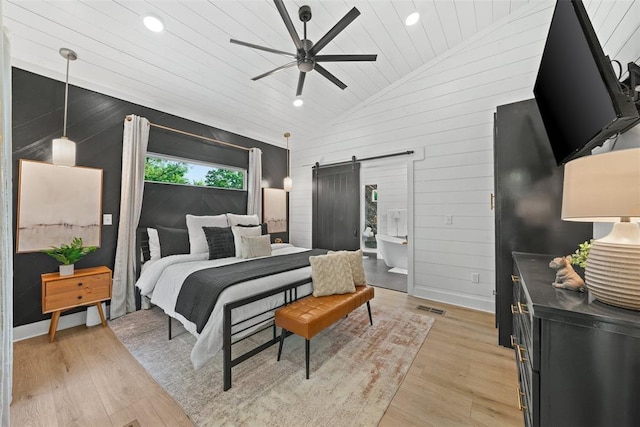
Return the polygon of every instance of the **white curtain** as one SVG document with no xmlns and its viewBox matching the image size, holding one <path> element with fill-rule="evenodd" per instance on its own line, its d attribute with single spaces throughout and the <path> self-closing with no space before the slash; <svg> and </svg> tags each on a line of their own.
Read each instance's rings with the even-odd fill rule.
<svg viewBox="0 0 640 427">
<path fill-rule="evenodd" d="M 262 192 L 261 188 L 262 180 L 262 151 L 257 148 L 252 148 L 249 152 L 248 190 L 247 214 L 257 214 L 260 222 L 262 219 Z"/>
<path fill-rule="evenodd" d="M 146 118 L 130 115 L 125 118 L 124 125 L 121 186 L 121 199 L 118 234 L 113 281 L 113 288 L 110 315 L 112 319 L 123 315 L 129 312 L 135 311 L 135 294 L 134 287 L 136 279 L 135 271 L 136 257 L 135 243 L 136 233 L 141 211 L 144 186 L 144 177 L 146 156 L 149 133 L 149 122 Z"/>
<path fill-rule="evenodd" d="M 0 111 L 1 115 L 0 150 L 0 260 L 0 276 L 1 280 L 0 297 L 0 363 L 2 371 L 0 378 L 0 426 L 10 426 L 10 408 L 12 389 L 13 330 L 13 288 L 12 203 L 12 155 L 11 132 L 11 73 L 8 35 L 3 28 L 0 57 L 0 70 L 2 74 L 0 89 Z M 2 13 L 0 9 L 0 18 Z"/>
</svg>

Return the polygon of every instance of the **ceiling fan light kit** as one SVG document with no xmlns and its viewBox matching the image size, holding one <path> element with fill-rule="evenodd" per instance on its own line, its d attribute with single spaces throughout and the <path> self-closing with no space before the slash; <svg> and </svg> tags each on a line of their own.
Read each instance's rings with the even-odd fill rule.
<svg viewBox="0 0 640 427">
<path fill-rule="evenodd" d="M 307 38 L 307 23 L 312 17 L 311 8 L 305 4 L 298 9 L 298 17 L 303 23 L 303 39 L 300 38 L 286 9 L 282 0 L 274 0 L 275 5 L 282 18 L 296 48 L 296 54 L 237 40 L 229 39 L 232 43 L 289 57 L 292 61 L 251 79 L 255 81 L 296 65 L 299 73 L 296 96 L 301 97 L 306 74 L 314 70 L 322 75 L 341 89 L 346 89 L 346 85 L 318 63 L 325 62 L 370 61 L 376 61 L 378 55 L 374 54 L 363 55 L 355 54 L 319 55 L 319 52 L 341 32 L 356 18 L 361 14 L 355 6 L 323 36 L 315 44 Z"/>
</svg>

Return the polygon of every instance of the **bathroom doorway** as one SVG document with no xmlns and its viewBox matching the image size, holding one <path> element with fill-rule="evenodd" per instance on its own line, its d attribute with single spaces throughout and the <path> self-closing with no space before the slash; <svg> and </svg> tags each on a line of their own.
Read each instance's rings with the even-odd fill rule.
<svg viewBox="0 0 640 427">
<path fill-rule="evenodd" d="M 363 163 L 361 167 L 361 204 L 360 216 L 362 234 L 361 248 L 366 258 L 364 259 L 365 273 L 370 284 L 407 293 L 408 255 L 407 235 L 408 220 L 407 199 L 408 195 L 407 172 L 407 159 L 385 159 Z"/>
</svg>

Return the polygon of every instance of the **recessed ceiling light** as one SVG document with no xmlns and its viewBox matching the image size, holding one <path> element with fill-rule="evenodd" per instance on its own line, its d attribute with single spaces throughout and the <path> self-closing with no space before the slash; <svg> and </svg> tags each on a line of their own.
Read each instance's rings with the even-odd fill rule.
<svg viewBox="0 0 640 427">
<path fill-rule="evenodd" d="M 411 14 L 406 18 L 405 23 L 407 26 L 411 26 L 415 24 L 419 21 L 419 18 L 420 16 L 418 12 L 415 12 Z"/>
<path fill-rule="evenodd" d="M 304 102 L 303 99 L 299 98 L 297 98 L 293 101 L 293 105 L 296 107 L 299 107 L 303 105 Z"/>
<path fill-rule="evenodd" d="M 155 16 L 149 15 L 144 17 L 143 22 L 147 29 L 154 32 L 159 32 L 163 31 L 164 27 L 164 25 L 162 21 L 157 17 Z"/>
</svg>

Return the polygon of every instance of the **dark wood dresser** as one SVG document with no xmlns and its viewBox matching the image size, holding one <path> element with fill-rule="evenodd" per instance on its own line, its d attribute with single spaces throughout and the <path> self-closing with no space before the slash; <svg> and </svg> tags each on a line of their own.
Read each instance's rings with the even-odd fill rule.
<svg viewBox="0 0 640 427">
<path fill-rule="evenodd" d="M 513 295 L 512 313 L 514 318 L 512 341 L 519 370 L 519 383 L 518 398 L 526 426 L 581 426 L 640 426 L 640 312 L 616 308 L 596 301 L 586 293 L 557 289 L 551 286 L 556 272 L 547 265 L 555 256 L 514 252 Z"/>
</svg>

